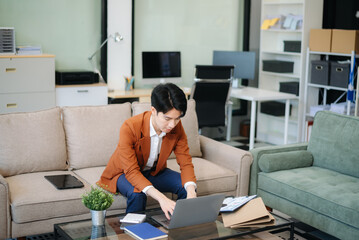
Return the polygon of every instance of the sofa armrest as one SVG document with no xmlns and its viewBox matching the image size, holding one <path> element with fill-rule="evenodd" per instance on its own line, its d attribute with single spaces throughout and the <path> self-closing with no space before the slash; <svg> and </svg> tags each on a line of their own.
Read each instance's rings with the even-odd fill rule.
<svg viewBox="0 0 359 240">
<path fill-rule="evenodd" d="M 4 177 L 0 174 L 0 239 L 3 239 L 10 238 L 10 225 L 11 221 L 10 212 L 9 189 L 8 184 Z"/>
<path fill-rule="evenodd" d="M 264 154 L 268 154 L 281 153 L 295 151 L 302 150 L 306 150 L 307 148 L 308 143 L 298 143 L 294 144 L 290 144 L 278 146 L 269 146 L 251 149 L 250 152 L 252 154 L 253 158 L 253 163 L 251 167 L 250 174 L 250 181 L 249 194 L 252 195 L 257 194 L 258 174 L 261 171 L 259 167 L 259 161 L 260 157 Z"/>
<path fill-rule="evenodd" d="M 236 192 L 236 196 L 243 196 L 248 195 L 250 167 L 252 163 L 253 159 L 251 154 L 247 151 L 242 150 L 222 143 L 201 135 L 200 136 L 200 142 L 203 158 L 217 164 L 232 170 L 238 174 L 238 182 Z"/>
</svg>

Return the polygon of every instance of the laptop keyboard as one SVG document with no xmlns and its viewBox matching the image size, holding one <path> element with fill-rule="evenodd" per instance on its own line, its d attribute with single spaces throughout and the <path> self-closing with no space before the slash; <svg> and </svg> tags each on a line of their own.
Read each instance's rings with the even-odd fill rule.
<svg viewBox="0 0 359 240">
<path fill-rule="evenodd" d="M 170 220 L 166 219 L 167 220 L 162 220 L 161 222 L 166 225 L 168 226 L 170 224 Z"/>
</svg>

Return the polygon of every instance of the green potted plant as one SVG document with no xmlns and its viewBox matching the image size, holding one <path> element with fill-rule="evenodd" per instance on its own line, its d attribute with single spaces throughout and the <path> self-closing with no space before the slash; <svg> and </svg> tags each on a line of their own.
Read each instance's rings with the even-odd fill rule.
<svg viewBox="0 0 359 240">
<path fill-rule="evenodd" d="M 104 225 L 105 218 L 106 214 L 106 210 L 111 206 L 114 200 L 113 196 L 114 195 L 100 188 L 97 188 L 91 187 L 91 191 L 86 193 L 82 195 L 82 202 L 85 206 L 91 210 L 92 222 L 92 224 L 96 226 L 99 225 Z"/>
</svg>

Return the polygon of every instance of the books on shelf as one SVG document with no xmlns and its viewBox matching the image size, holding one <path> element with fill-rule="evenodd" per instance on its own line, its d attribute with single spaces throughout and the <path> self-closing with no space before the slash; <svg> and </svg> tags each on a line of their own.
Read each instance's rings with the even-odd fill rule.
<svg viewBox="0 0 359 240">
<path fill-rule="evenodd" d="M 154 240 L 167 238 L 168 236 L 167 234 L 157 228 L 146 222 L 142 223 L 129 226 L 126 226 L 124 229 L 126 233 L 135 238 L 141 240 Z"/>
<path fill-rule="evenodd" d="M 225 227 L 235 228 L 254 227 L 259 227 L 270 226 L 275 224 L 275 218 L 269 213 L 264 204 L 262 198 L 259 197 L 249 201 L 249 202 L 240 208 L 236 211 L 231 213 L 222 213 L 222 217 L 223 221 Z"/>
</svg>

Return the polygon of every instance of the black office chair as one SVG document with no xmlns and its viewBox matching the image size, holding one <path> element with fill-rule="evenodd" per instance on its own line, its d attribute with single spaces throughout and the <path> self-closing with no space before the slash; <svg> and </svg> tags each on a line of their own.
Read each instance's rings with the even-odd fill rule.
<svg viewBox="0 0 359 240">
<path fill-rule="evenodd" d="M 195 82 L 193 85 L 190 98 L 196 100 L 196 111 L 198 120 L 199 128 L 200 129 L 204 127 L 219 127 L 228 125 L 226 119 L 226 108 L 229 103 L 230 105 L 229 98 L 233 75 L 234 66 L 225 66 L 203 65 L 196 65 L 195 70 Z M 227 131 L 226 141 L 230 139 L 230 131 Z"/>
</svg>

